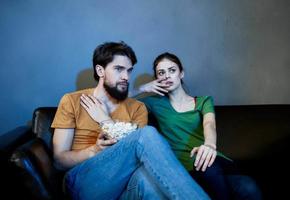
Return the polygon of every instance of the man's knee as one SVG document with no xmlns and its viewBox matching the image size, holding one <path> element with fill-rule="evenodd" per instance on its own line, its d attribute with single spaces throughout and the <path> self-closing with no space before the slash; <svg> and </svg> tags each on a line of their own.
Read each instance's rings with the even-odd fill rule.
<svg viewBox="0 0 290 200">
<path fill-rule="evenodd" d="M 128 184 L 129 187 L 137 187 L 142 188 L 142 190 L 148 186 L 150 186 L 152 184 L 148 176 L 146 171 L 145 171 L 143 167 L 139 167 L 134 173 L 131 178 L 131 180 L 130 180 L 132 184 Z"/>
<path fill-rule="evenodd" d="M 140 136 L 143 140 L 148 141 L 146 140 L 153 141 L 158 140 L 162 140 L 162 137 L 158 131 L 152 126 L 146 126 L 142 128 L 141 127 L 140 134 L 141 134 Z"/>
<path fill-rule="evenodd" d="M 123 193 L 120 199 L 164 199 L 164 198 L 163 194 L 154 181 L 147 173 L 143 166 L 141 166 L 133 173 L 128 184 L 126 189 Z"/>
</svg>

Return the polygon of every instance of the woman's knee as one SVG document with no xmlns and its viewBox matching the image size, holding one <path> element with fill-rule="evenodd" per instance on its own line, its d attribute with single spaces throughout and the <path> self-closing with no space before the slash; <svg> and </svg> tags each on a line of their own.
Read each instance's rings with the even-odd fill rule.
<svg viewBox="0 0 290 200">
<path fill-rule="evenodd" d="M 250 200 L 253 199 L 259 200 L 262 199 L 261 191 L 256 183 L 252 178 L 248 176 L 238 175 L 230 175 L 228 178 L 229 181 L 235 196 L 236 196 L 238 200 L 240 196 L 241 199 L 245 198 Z"/>
<path fill-rule="evenodd" d="M 261 199 L 261 192 L 259 188 L 256 183 L 252 178 L 245 176 L 243 183 L 243 187 L 244 193 L 248 195 L 249 199 L 253 199 L 257 200 Z"/>
</svg>

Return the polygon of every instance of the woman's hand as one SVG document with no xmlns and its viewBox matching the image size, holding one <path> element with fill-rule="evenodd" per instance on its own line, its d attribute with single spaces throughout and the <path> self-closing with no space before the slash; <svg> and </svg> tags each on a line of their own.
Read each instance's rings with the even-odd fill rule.
<svg viewBox="0 0 290 200">
<path fill-rule="evenodd" d="M 109 116 L 108 110 L 105 104 L 95 97 L 91 95 L 86 95 L 82 94 L 80 98 L 81 98 L 80 104 L 88 113 L 93 120 L 99 123 L 103 122 L 104 121 L 111 120 L 111 118 Z"/>
<path fill-rule="evenodd" d="M 164 93 L 167 93 L 166 87 L 167 87 L 165 83 L 162 83 L 163 79 L 157 79 L 155 80 L 143 85 L 139 88 L 140 92 L 152 92 L 162 96 L 164 96 Z"/>
<path fill-rule="evenodd" d="M 201 170 L 204 171 L 213 164 L 217 154 L 215 147 L 215 146 L 205 144 L 198 147 L 194 147 L 191 152 L 189 157 L 193 157 L 196 153 L 196 156 L 194 166 L 195 166 L 197 171 Z"/>
</svg>

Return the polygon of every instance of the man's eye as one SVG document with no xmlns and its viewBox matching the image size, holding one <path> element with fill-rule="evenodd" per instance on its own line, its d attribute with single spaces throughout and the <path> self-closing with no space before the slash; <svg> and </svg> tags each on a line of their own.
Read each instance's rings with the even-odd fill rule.
<svg viewBox="0 0 290 200">
<path fill-rule="evenodd" d="M 132 73 L 133 69 L 129 69 L 128 72 L 130 75 Z"/>
<path fill-rule="evenodd" d="M 119 73 L 120 72 L 122 71 L 122 67 L 116 67 L 116 69 Z"/>
</svg>

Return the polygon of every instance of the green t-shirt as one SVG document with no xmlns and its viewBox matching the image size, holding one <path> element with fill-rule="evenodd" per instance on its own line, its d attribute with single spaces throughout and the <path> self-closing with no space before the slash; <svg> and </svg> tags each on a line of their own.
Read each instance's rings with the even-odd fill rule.
<svg viewBox="0 0 290 200">
<path fill-rule="evenodd" d="M 203 96 L 195 97 L 196 104 L 194 110 L 189 111 L 185 112 L 177 112 L 172 106 L 167 96 L 151 96 L 140 99 L 140 101 L 144 102 L 150 114 L 153 114 L 156 119 L 159 131 L 161 132 L 168 141 L 177 157 L 187 170 L 189 171 L 193 170 L 193 166 L 194 158 L 190 158 L 190 153 L 193 147 L 202 145 L 204 143 L 203 124 L 203 116 L 207 113 L 214 113 L 214 108 L 213 99 L 209 96 Z M 229 159 L 219 152 L 218 151 L 217 155 Z"/>
</svg>

